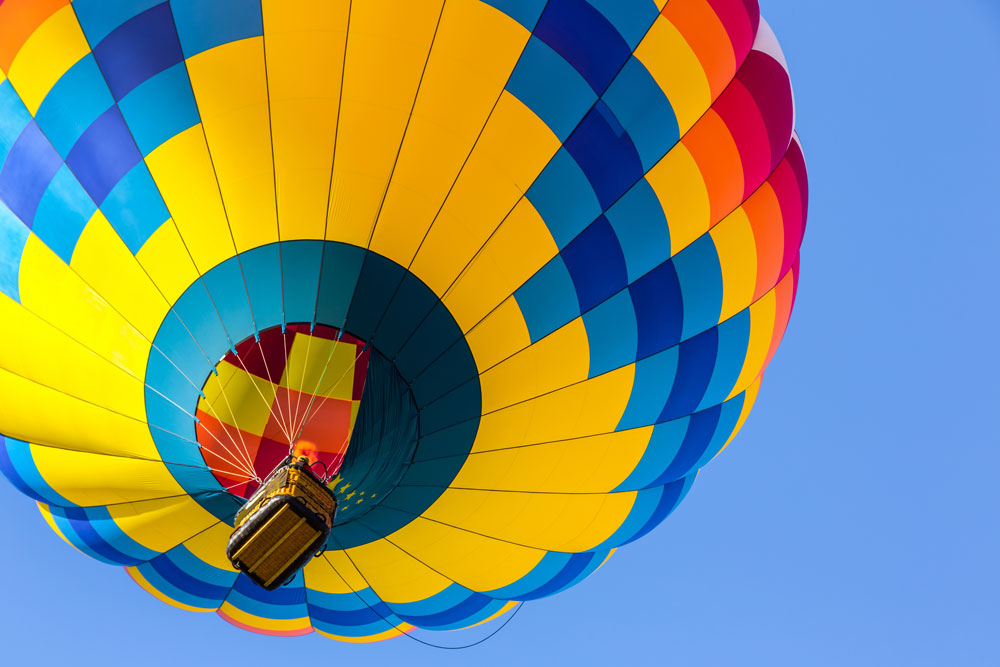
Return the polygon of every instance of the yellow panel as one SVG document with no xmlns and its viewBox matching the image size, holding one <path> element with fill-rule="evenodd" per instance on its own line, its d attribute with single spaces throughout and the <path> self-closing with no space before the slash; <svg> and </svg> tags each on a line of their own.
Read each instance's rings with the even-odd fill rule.
<svg viewBox="0 0 1000 667">
<path fill-rule="evenodd" d="M 22 257 L 20 269 L 20 288 L 21 304 L 62 331 L 72 332 L 74 338 L 90 349 L 136 376 L 143 378 L 151 343 L 111 304 L 89 286 L 69 267 L 35 236 L 30 235 Z"/>
<path fill-rule="evenodd" d="M 611 372 L 522 403 L 483 416 L 472 452 L 511 447 L 520 444 L 532 444 L 612 432 L 620 420 L 629 399 L 634 377 L 634 363 Z"/>
<path fill-rule="evenodd" d="M 219 523 L 218 519 L 204 509 L 189 495 L 178 497 L 115 505 L 107 508 L 111 517 L 119 528 L 133 540 L 151 550 L 164 553 L 189 539 L 204 530 Z"/>
<path fill-rule="evenodd" d="M 630 475 L 643 456 L 652 433 L 653 426 L 549 443 L 474 453 L 468 457 L 451 486 L 457 488 L 568 493 L 607 493 L 614 489 Z"/>
<path fill-rule="evenodd" d="M 568 324 L 481 374 L 480 378 L 482 389 L 482 409 L 484 413 L 493 411 L 587 379 L 589 371 L 590 349 L 585 326 L 581 317 Z"/>
<path fill-rule="evenodd" d="M 77 244 L 72 257 L 71 267 L 100 294 L 111 303 L 149 340 L 153 339 L 162 321 L 169 309 L 169 305 L 124 243 L 99 210 L 94 215 L 85 228 Z"/>
<path fill-rule="evenodd" d="M 167 596 L 161 592 L 146 580 L 137 567 L 131 566 L 124 568 L 131 578 L 142 588 L 148 593 L 162 602 L 174 607 L 187 611 L 204 613 L 216 611 L 216 608 L 202 608 L 196 607 L 179 602 Z"/>
<path fill-rule="evenodd" d="M 344 341 L 332 341 L 313 336 L 296 336 L 288 355 L 288 359 L 280 385 L 295 390 L 326 397 L 351 400 L 353 395 L 354 373 L 355 365 L 360 353 L 358 346 Z"/>
<path fill-rule="evenodd" d="M 4 405 L 0 413 L 0 432 L 12 438 L 75 450 L 158 459 L 158 455 L 145 423 L 119 414 L 31 381 L 0 368 L 0 404 Z"/>
<path fill-rule="evenodd" d="M 386 539 L 381 539 L 363 546 L 349 549 L 350 558 L 379 597 L 386 602 L 404 603 L 419 601 L 440 593 L 453 582 L 419 562 Z"/>
<path fill-rule="evenodd" d="M 448 488 L 423 515 L 427 518 L 513 543 L 554 551 L 575 552 L 586 551 L 605 541 L 622 525 L 632 508 L 637 494 L 633 491 L 607 494 L 577 494 L 531 493 L 469 490 Z"/>
<path fill-rule="evenodd" d="M 514 20 L 480 0 L 453 0 L 446 4 L 414 109 L 372 241 L 372 249 L 404 266 L 408 266 L 484 127 L 528 39 L 530 33 Z"/>
<path fill-rule="evenodd" d="M 278 240 L 268 101 L 264 62 L 263 37 L 254 37 L 225 44 L 198 54 L 187 60 L 189 74 L 236 247 L 241 252 Z"/>
<path fill-rule="evenodd" d="M 515 206 L 560 146 L 560 142 L 543 121 L 514 96 L 504 91 L 481 137 L 412 265 L 412 271 L 440 296 Z"/>
<path fill-rule="evenodd" d="M 146 157 L 147 166 L 199 271 L 203 274 L 234 254 L 233 242 L 219 192 L 219 188 L 208 151 L 202 126 L 198 124 L 176 135 L 162 144 Z"/>
<path fill-rule="evenodd" d="M 474 591 L 485 591 L 500 588 L 519 580 L 531 571 L 543 558 L 546 552 L 494 539 L 419 517 L 389 537 L 393 542 L 410 553 L 419 553 L 423 562 L 457 583 Z"/>
<path fill-rule="evenodd" d="M 366 589 L 367 585 L 351 563 L 344 551 L 340 550 L 335 551 L 329 550 L 322 557 L 313 559 L 306 567 L 304 571 L 307 587 L 321 592 L 337 594 L 348 594 Z"/>
<path fill-rule="evenodd" d="M 226 600 L 219 608 L 219 613 L 239 623 L 250 627 L 269 631 L 295 633 L 307 631 L 311 628 L 310 619 L 306 617 L 291 619 L 274 619 L 260 617 L 242 610 Z"/>
<path fill-rule="evenodd" d="M 225 555 L 226 546 L 233 530 L 230 526 L 223 523 L 217 523 L 216 525 L 185 541 L 184 546 L 195 556 L 213 567 L 226 571 L 237 571 Z"/>
<path fill-rule="evenodd" d="M 160 226 L 141 248 L 136 257 L 143 268 L 155 283 L 158 289 L 168 303 L 175 303 L 184 291 L 198 279 L 198 273 L 172 219 Z"/>
<path fill-rule="evenodd" d="M 720 315 L 720 322 L 724 321 L 750 305 L 755 287 L 757 275 L 756 246 L 752 228 L 748 217 L 741 206 L 723 220 L 710 232 L 719 257 L 723 281 L 723 300 Z"/>
<path fill-rule="evenodd" d="M 144 398 L 144 386 L 141 379 L 114 365 L 39 318 L 5 295 L 0 295 L 0 368 L 83 400 L 140 420 L 145 419 Z"/>
<path fill-rule="evenodd" d="M 711 105 L 712 101 L 709 81 L 695 53 L 678 29 L 668 20 L 661 16 L 655 22 L 633 54 L 645 66 L 667 97 L 677 117 L 681 136 L 685 134 Z"/>
<path fill-rule="evenodd" d="M 55 491 L 72 503 L 82 506 L 101 506 L 186 495 L 162 462 L 60 449 L 32 444 L 31 455 L 40 474 Z M 116 439 L 118 433 L 105 436 L 110 440 Z"/>
<path fill-rule="evenodd" d="M 366 246 L 392 171 L 412 107 L 442 6 L 442 0 L 417 2 L 406 0 L 385 0 L 381 2 L 356 2 L 352 4 L 333 181 L 328 239 Z"/>
<path fill-rule="evenodd" d="M 514 298 L 508 298 L 481 323 L 466 334 L 466 340 L 474 357 L 478 369 L 485 370 L 520 350 L 530 345 L 530 336 L 523 316 Z"/>
<path fill-rule="evenodd" d="M 675 255 L 709 229 L 711 221 L 709 195 L 703 178 L 694 157 L 683 144 L 677 144 L 668 154 L 647 173 L 646 177 L 658 198 L 669 224 L 671 253 Z"/>
<path fill-rule="evenodd" d="M 731 398 L 743 390 L 758 377 L 763 370 L 772 341 L 776 312 L 775 290 L 773 288 L 750 307 L 751 327 L 746 356 L 742 370 L 732 390 L 727 398 Z"/>
<path fill-rule="evenodd" d="M 262 4 L 269 92 L 278 212 L 281 239 L 322 239 L 323 235 L 338 114 L 340 89 L 350 0 L 343 0 L 321 3 L 289 2 L 285 0 L 264 0 Z"/>
<path fill-rule="evenodd" d="M 45 97 L 58 80 L 78 61 L 91 51 L 77 21 L 73 8 L 67 5 L 53 14 L 29 36 L 10 65 L 8 76 L 12 85 L 32 115 L 37 112 Z"/>
<path fill-rule="evenodd" d="M 210 375 L 203 389 L 205 398 L 199 400 L 198 407 L 222 422 L 238 428 L 248 433 L 263 434 L 271 413 L 271 406 L 274 402 L 276 391 L 275 385 L 228 363 L 218 365 L 219 376 Z M 238 420 L 234 413 L 239 415 Z"/>
<path fill-rule="evenodd" d="M 520 200 L 515 208 L 446 294 L 443 301 L 461 328 L 466 331 L 483 318 L 493 308 L 509 296 L 558 253 L 558 248 L 547 227 L 532 204 L 526 198 Z"/>
</svg>

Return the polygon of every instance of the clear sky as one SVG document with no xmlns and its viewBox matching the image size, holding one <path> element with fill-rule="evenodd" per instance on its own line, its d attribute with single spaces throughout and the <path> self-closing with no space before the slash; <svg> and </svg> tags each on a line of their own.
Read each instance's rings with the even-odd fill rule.
<svg viewBox="0 0 1000 667">
<path fill-rule="evenodd" d="M 319 638 L 277 639 L 240 631 L 212 615 L 191 614 L 162 604 L 131 583 L 124 571 L 84 558 L 47 529 L 31 501 L 0 483 L 0 641 L 0 663 L 55 665 L 251 665 L 306 660 L 320 664 L 489 665 L 908 665 L 1000 665 L 1000 438 L 997 434 L 997 333 L 1000 167 L 1000 1 L 848 0 L 760 0 L 764 15 L 779 36 L 791 69 L 811 184 L 811 203 L 798 300 L 783 344 L 771 365 L 755 409 L 737 440 L 703 471 L 683 505 L 651 535 L 621 550 L 589 580 L 554 598 L 531 603 L 492 641 L 464 652 L 436 651 L 404 639 L 360 647 Z M 439 643 L 466 642 L 482 634 L 431 634 Z"/>
</svg>

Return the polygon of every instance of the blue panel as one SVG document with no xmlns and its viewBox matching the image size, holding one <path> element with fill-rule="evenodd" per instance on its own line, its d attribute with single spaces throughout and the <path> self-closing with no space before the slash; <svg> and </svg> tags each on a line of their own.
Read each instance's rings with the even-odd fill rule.
<svg viewBox="0 0 1000 667">
<path fill-rule="evenodd" d="M 271 244 L 248 251 L 241 255 L 240 259 L 254 317 L 254 321 L 258 331 L 282 323 L 283 310 L 281 284 L 281 270 L 277 245 Z"/>
<path fill-rule="evenodd" d="M 667 97 L 642 63 L 632 56 L 604 94 L 603 99 L 630 136 L 641 160 L 642 171 L 646 172 L 668 152 L 679 140 L 678 121 Z"/>
<path fill-rule="evenodd" d="M 617 430 L 641 427 L 657 423 L 669 397 L 674 378 L 677 372 L 679 353 L 677 347 L 671 347 L 661 352 L 642 359 L 636 363 L 635 376 L 628 405 L 618 425 Z"/>
<path fill-rule="evenodd" d="M 552 131 L 561 141 L 565 140 L 598 98 L 584 79 L 560 56 L 541 40 L 531 37 L 507 85 L 507 90 L 534 112 Z"/>
<path fill-rule="evenodd" d="M 163 0 L 74 0 L 73 7 L 79 22 L 90 44 L 97 44 L 121 24 L 144 11 L 163 2 Z"/>
<path fill-rule="evenodd" d="M 23 493 L 37 500 L 47 504 L 64 507 L 71 507 L 76 506 L 56 492 L 40 474 L 34 462 L 29 444 L 23 441 L 7 437 L 0 436 L 0 471 Z"/>
<path fill-rule="evenodd" d="M 526 593 L 539 589 L 559 574 L 566 566 L 572 554 L 557 552 L 547 552 L 537 564 L 526 574 L 520 579 L 504 587 L 484 592 L 485 594 L 498 599 L 510 600 L 514 599 L 521 600 Z"/>
<path fill-rule="evenodd" d="M 642 489 L 638 491 L 628 515 L 617 530 L 607 539 L 595 547 L 595 549 L 609 549 L 616 548 L 622 544 L 634 539 L 635 534 L 641 530 L 650 520 L 659 506 L 663 493 L 663 487 L 655 487 L 648 489 Z M 626 490 L 631 490 L 623 484 L 618 488 Z"/>
<path fill-rule="evenodd" d="M 226 331 L 230 345 L 235 346 L 250 336 L 254 330 L 254 323 L 246 289 L 245 289 L 239 263 L 235 262 L 223 262 L 205 275 L 202 279 Z"/>
<path fill-rule="evenodd" d="M 147 558 L 137 558 L 120 550 L 117 545 L 109 542 L 97 529 L 94 521 L 90 518 L 89 514 L 104 508 L 52 508 L 53 517 L 59 516 L 65 519 L 75 534 L 86 546 L 103 560 L 110 563 L 120 565 L 136 565 Z M 60 523 L 61 527 L 65 527 L 65 524 Z M 156 554 L 151 553 L 150 557 Z"/>
<path fill-rule="evenodd" d="M 164 203 L 145 163 L 140 162 L 117 183 L 107 196 L 101 207 L 109 222 L 133 254 L 137 254 L 149 237 L 169 219 L 170 215 Z"/>
<path fill-rule="evenodd" d="M 135 541 L 116 524 L 107 508 L 102 506 L 86 508 L 81 511 L 85 513 L 91 527 L 98 537 L 111 547 L 122 554 L 127 559 L 131 559 L 137 562 L 147 561 L 157 556 L 160 552 L 150 549 Z M 66 510 L 68 512 L 81 510 Z"/>
<path fill-rule="evenodd" d="M 469 589 L 453 582 L 443 590 L 424 599 L 411 602 L 393 602 L 391 608 L 401 616 L 421 617 L 430 615 L 451 609 L 468 599 L 474 593 Z"/>
<path fill-rule="evenodd" d="M 541 216 L 559 248 L 563 248 L 588 225 L 601 215 L 602 208 L 586 175 L 566 149 L 561 148 L 548 164 L 529 189 L 526 196 Z"/>
<path fill-rule="evenodd" d="M 682 338 L 687 339 L 717 325 L 722 305 L 723 293 L 722 273 L 717 251 L 711 237 L 706 234 L 677 254 L 672 260 L 677 271 L 685 306 Z"/>
<path fill-rule="evenodd" d="M 571 321 L 580 315 L 576 299 L 576 291 L 571 277 L 561 256 L 556 256 L 515 292 L 514 296 L 525 320 L 532 344 Z"/>
<path fill-rule="evenodd" d="M 630 51 L 634 51 L 661 12 L 653 0 L 588 0 L 614 27 L 627 43 Z"/>
<path fill-rule="evenodd" d="M 631 54 L 631 49 L 607 18 L 584 0 L 550 0 L 533 33 L 548 44 L 578 71 L 599 95 L 604 90 Z"/>
<path fill-rule="evenodd" d="M 663 521 L 678 505 L 687 493 L 694 482 L 695 474 L 683 479 L 664 485 L 662 494 L 658 504 L 648 522 L 633 536 L 623 544 L 632 542 L 646 535 Z"/>
<path fill-rule="evenodd" d="M 715 432 L 711 440 L 706 446 L 702 455 L 695 463 L 693 467 L 699 469 L 711 461 L 721 450 L 726 443 L 736 427 L 743 407 L 743 396 L 741 395 L 721 405 L 721 410 Z"/>
<path fill-rule="evenodd" d="M 200 559 L 194 556 L 184 546 L 179 546 L 165 554 L 152 560 L 149 564 L 162 578 L 181 590 L 202 600 L 200 604 L 193 605 L 201 608 L 222 605 L 238 575 L 233 572 L 226 572 L 207 565 Z M 204 602 L 215 603 L 210 605 Z"/>
<path fill-rule="evenodd" d="M 239 575 L 227 601 L 240 610 L 260 617 L 272 619 L 295 619 L 307 616 L 305 593 L 302 572 L 298 571 L 292 582 L 272 591 L 267 590 L 256 585 L 244 573 Z"/>
<path fill-rule="evenodd" d="M 715 434 L 721 412 L 721 406 L 715 406 L 706 410 L 692 414 L 688 421 L 688 429 L 680 449 L 671 463 L 656 480 L 655 484 L 662 484 L 677 480 L 691 472 L 696 471 L 696 463 L 702 456 Z"/>
<path fill-rule="evenodd" d="M 629 288 L 636 314 L 639 331 L 638 357 L 643 358 L 665 349 L 679 342 L 682 328 L 683 308 L 680 286 L 676 272 L 671 262 L 666 262 L 636 281 Z"/>
<path fill-rule="evenodd" d="M 109 553 L 103 548 L 94 549 L 91 544 L 92 538 L 88 540 L 87 532 L 83 535 L 78 534 L 76 524 L 60 512 L 58 508 L 52 508 L 51 516 L 55 524 L 64 537 L 76 548 L 93 559 L 112 565 L 135 564 L 133 563 L 122 563 L 113 552 Z"/>
<path fill-rule="evenodd" d="M 144 81 L 183 60 L 183 56 L 175 29 L 169 4 L 163 3 L 140 14 L 118 27 L 94 48 L 93 52 L 115 99 L 119 100 Z"/>
<path fill-rule="evenodd" d="M 187 290 L 174 306 L 174 311 L 197 342 L 208 364 L 214 368 L 214 360 L 220 359 L 230 348 L 242 339 L 230 340 L 224 327 L 216 306 L 203 282 L 200 282 Z M 198 386 L 207 378 L 207 373 L 187 376 Z M 161 348 L 172 360 L 177 361 L 165 348 Z M 168 315 L 164 324 L 171 319 Z"/>
<path fill-rule="evenodd" d="M 690 418 L 685 416 L 679 419 L 660 423 L 655 425 L 649 442 L 639 462 L 633 471 L 615 490 L 621 491 L 641 489 L 653 486 L 658 479 L 677 457 L 687 434 Z"/>
<path fill-rule="evenodd" d="M 454 607 L 438 613 L 420 616 L 403 615 L 397 611 L 397 616 L 404 621 L 420 627 L 441 630 L 453 625 L 468 625 L 461 622 L 480 613 L 495 601 L 486 596 L 477 594 L 470 594 L 466 599 Z"/>
<path fill-rule="evenodd" d="M 282 283 L 284 291 L 284 306 L 286 321 L 291 322 L 312 322 L 315 315 L 322 249 L 320 245 L 310 241 L 290 241 L 281 244 L 281 257 L 283 274 Z"/>
<path fill-rule="evenodd" d="M 101 115 L 83 134 L 68 155 L 66 162 L 95 202 L 100 206 L 108 194 L 125 174 L 141 161 L 141 157 L 117 107 L 111 107 L 108 111 Z"/>
<path fill-rule="evenodd" d="M 718 345 L 718 330 L 714 328 L 682 343 L 680 349 L 677 375 L 667 403 L 658 421 L 665 421 L 693 412 L 700 403 L 703 397 L 714 370 Z"/>
<path fill-rule="evenodd" d="M 314 321 L 332 326 L 343 327 L 361 270 L 365 253 L 364 249 L 346 245 L 325 243 L 321 255 L 321 280 L 320 293 Z"/>
<path fill-rule="evenodd" d="M 225 335 L 218 323 L 218 319 L 210 304 L 206 304 L 209 309 L 208 314 L 191 313 L 191 320 L 186 317 L 183 323 L 173 310 L 166 315 L 157 334 L 156 341 L 157 349 L 174 364 L 193 387 L 200 387 L 199 381 L 206 378 L 214 366 L 195 342 L 187 328 L 196 329 L 199 317 L 205 318 L 209 315 L 214 319 L 218 328 L 216 338 L 226 342 Z M 199 282 L 194 288 L 204 293 L 204 289 Z M 220 358 L 227 349 L 227 344 L 215 358 Z M 157 355 L 150 354 L 149 364 L 154 364 L 153 360 Z M 159 388 L 161 379 L 157 378 L 155 386 Z M 183 300 L 177 304 L 179 309 L 183 306 Z M 178 388 L 184 386 L 177 383 Z M 185 405 L 185 410 L 190 407 Z"/>
<path fill-rule="evenodd" d="M 5 80 L 0 85 L 0 165 L 7 157 L 9 152 L 32 118 L 12 86 L 9 80 Z"/>
<path fill-rule="evenodd" d="M 9 211 L 7 207 L 0 202 L 0 291 L 19 303 L 19 271 L 22 254 L 30 233 L 27 227 Z"/>
<path fill-rule="evenodd" d="M 160 572 L 160 568 L 155 565 L 155 560 L 148 563 L 144 563 L 137 566 L 138 573 L 155 589 L 171 599 L 196 609 L 216 609 L 222 602 L 215 600 L 210 600 L 189 592 L 191 585 L 185 581 L 185 587 L 179 586 L 177 573 L 168 569 L 167 573 L 174 576 L 170 580 Z"/>
<path fill-rule="evenodd" d="M 199 123 L 200 119 L 185 65 L 181 63 L 173 66 L 140 84 L 120 101 L 119 107 L 133 135 L 141 153 L 146 156 L 169 139 Z"/>
<path fill-rule="evenodd" d="M 638 330 L 632 302 L 627 291 L 622 291 L 583 316 L 590 349 L 590 364 L 588 377 L 593 377 L 627 365 L 635 361 L 638 341 Z"/>
<path fill-rule="evenodd" d="M 251 37 L 261 36 L 263 32 L 261 5 L 260 0 L 214 0 L 209 3 L 202 0 L 172 0 L 171 5 L 184 55 L 188 58 L 201 52 L 223 44 Z"/>
<path fill-rule="evenodd" d="M 744 310 L 718 326 L 719 346 L 714 372 L 698 409 L 703 409 L 711 405 L 722 403 L 733 389 L 743 367 L 749 342 L 751 324 L 749 310 Z"/>
<path fill-rule="evenodd" d="M 61 158 L 42 133 L 35 122 L 31 121 L 24 129 L 13 145 L 0 171 L 0 201 L 4 202 L 10 210 L 30 228 L 40 201 L 49 184 L 62 164 Z"/>
<path fill-rule="evenodd" d="M 395 364 L 402 377 L 409 382 L 415 378 L 422 372 L 436 359 L 451 347 L 463 344 L 464 336 L 446 307 L 439 300 L 432 310 L 421 320 L 411 320 L 406 323 L 406 329 L 413 329 L 415 322 L 419 324 L 395 359 Z M 436 295 L 424 286 L 429 296 L 436 299 Z M 425 302 L 430 299 L 420 299 Z M 423 286 L 419 281 L 414 282 Z"/>
<path fill-rule="evenodd" d="M 568 586 L 587 570 L 593 563 L 596 554 L 588 552 L 571 554 L 562 569 L 553 575 L 551 579 L 535 589 L 519 595 L 520 600 L 533 600 L 542 598 L 556 593 Z M 598 565 L 603 559 L 602 553 L 601 560 L 596 561 Z"/>
<path fill-rule="evenodd" d="M 669 227 L 659 201 L 649 183 L 644 179 L 640 179 L 628 192 L 605 213 L 605 217 L 610 221 L 622 249 L 627 269 L 629 283 L 634 282 L 670 257 L 670 244 Z"/>
<path fill-rule="evenodd" d="M 483 2 L 496 8 L 519 23 L 529 31 L 533 30 L 546 4 L 547 0 L 483 0 Z"/>
<path fill-rule="evenodd" d="M 565 143 L 565 147 L 585 174 L 598 198 L 602 210 L 610 206 L 643 176 L 644 170 L 634 145 L 625 130 L 618 122 L 611 110 L 603 101 L 598 101 Z"/>
<path fill-rule="evenodd" d="M 114 101 L 92 54 L 87 54 L 67 71 L 56 83 L 47 95 L 35 116 L 37 121 L 57 151 L 65 157 L 87 128 L 113 105 Z"/>
<path fill-rule="evenodd" d="M 96 210 L 96 206 L 66 166 L 64 164 L 59 170 L 44 194 L 37 210 L 33 230 L 49 248 L 69 264 L 77 242 L 84 228 Z"/>
<path fill-rule="evenodd" d="M 602 216 L 587 228 L 561 251 L 561 255 L 572 278 L 575 286 L 581 312 L 586 312 L 612 295 L 624 289 L 627 285 L 627 272 L 623 254 L 614 231 L 607 219 Z"/>
</svg>

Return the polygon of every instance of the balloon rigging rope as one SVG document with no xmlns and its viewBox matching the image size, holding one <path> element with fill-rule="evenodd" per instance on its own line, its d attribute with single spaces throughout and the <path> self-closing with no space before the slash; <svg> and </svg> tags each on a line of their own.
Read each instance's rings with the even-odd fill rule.
<svg viewBox="0 0 1000 667">
<path fill-rule="evenodd" d="M 330 362 L 341 339 L 342 330 L 331 346 L 329 353 L 324 363 L 322 372 L 317 380 L 316 385 L 305 411 L 301 425 L 297 427 L 295 432 L 289 434 L 289 453 L 292 454 L 295 446 L 303 431 L 310 411 L 315 401 L 318 390 L 319 391 L 330 365 Z"/>
<path fill-rule="evenodd" d="M 296 440 L 301 436 L 308 422 L 312 420 L 321 408 L 330 397 L 329 395 L 324 395 L 324 397 L 311 413 L 308 411 L 312 408 L 307 408 L 302 424 L 296 435 Z M 356 367 L 357 362 L 367 349 L 369 344 L 367 342 L 359 351 L 356 356 L 352 365 L 346 367 L 341 375 L 333 386 L 329 391 L 330 393 L 334 392 L 350 370 Z M 310 402 L 310 406 L 318 394 L 314 393 L 313 398 Z M 347 438 L 345 438 L 345 444 L 350 435 L 350 430 L 348 430 Z M 319 385 L 316 390 L 319 391 Z"/>
</svg>

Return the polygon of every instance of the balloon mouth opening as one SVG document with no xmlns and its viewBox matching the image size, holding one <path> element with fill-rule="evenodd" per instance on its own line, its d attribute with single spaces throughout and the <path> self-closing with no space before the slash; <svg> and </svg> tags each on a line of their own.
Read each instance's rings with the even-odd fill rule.
<svg viewBox="0 0 1000 667">
<path fill-rule="evenodd" d="M 202 386 L 197 408 L 196 435 L 204 460 L 221 486 L 236 497 L 250 498 L 261 482 L 289 456 L 305 456 L 321 466 L 325 477 L 334 479 L 341 467 L 352 436 L 366 382 L 370 353 L 367 343 L 338 328 L 322 324 L 294 323 L 270 327 L 240 342 L 222 357 Z"/>
</svg>

